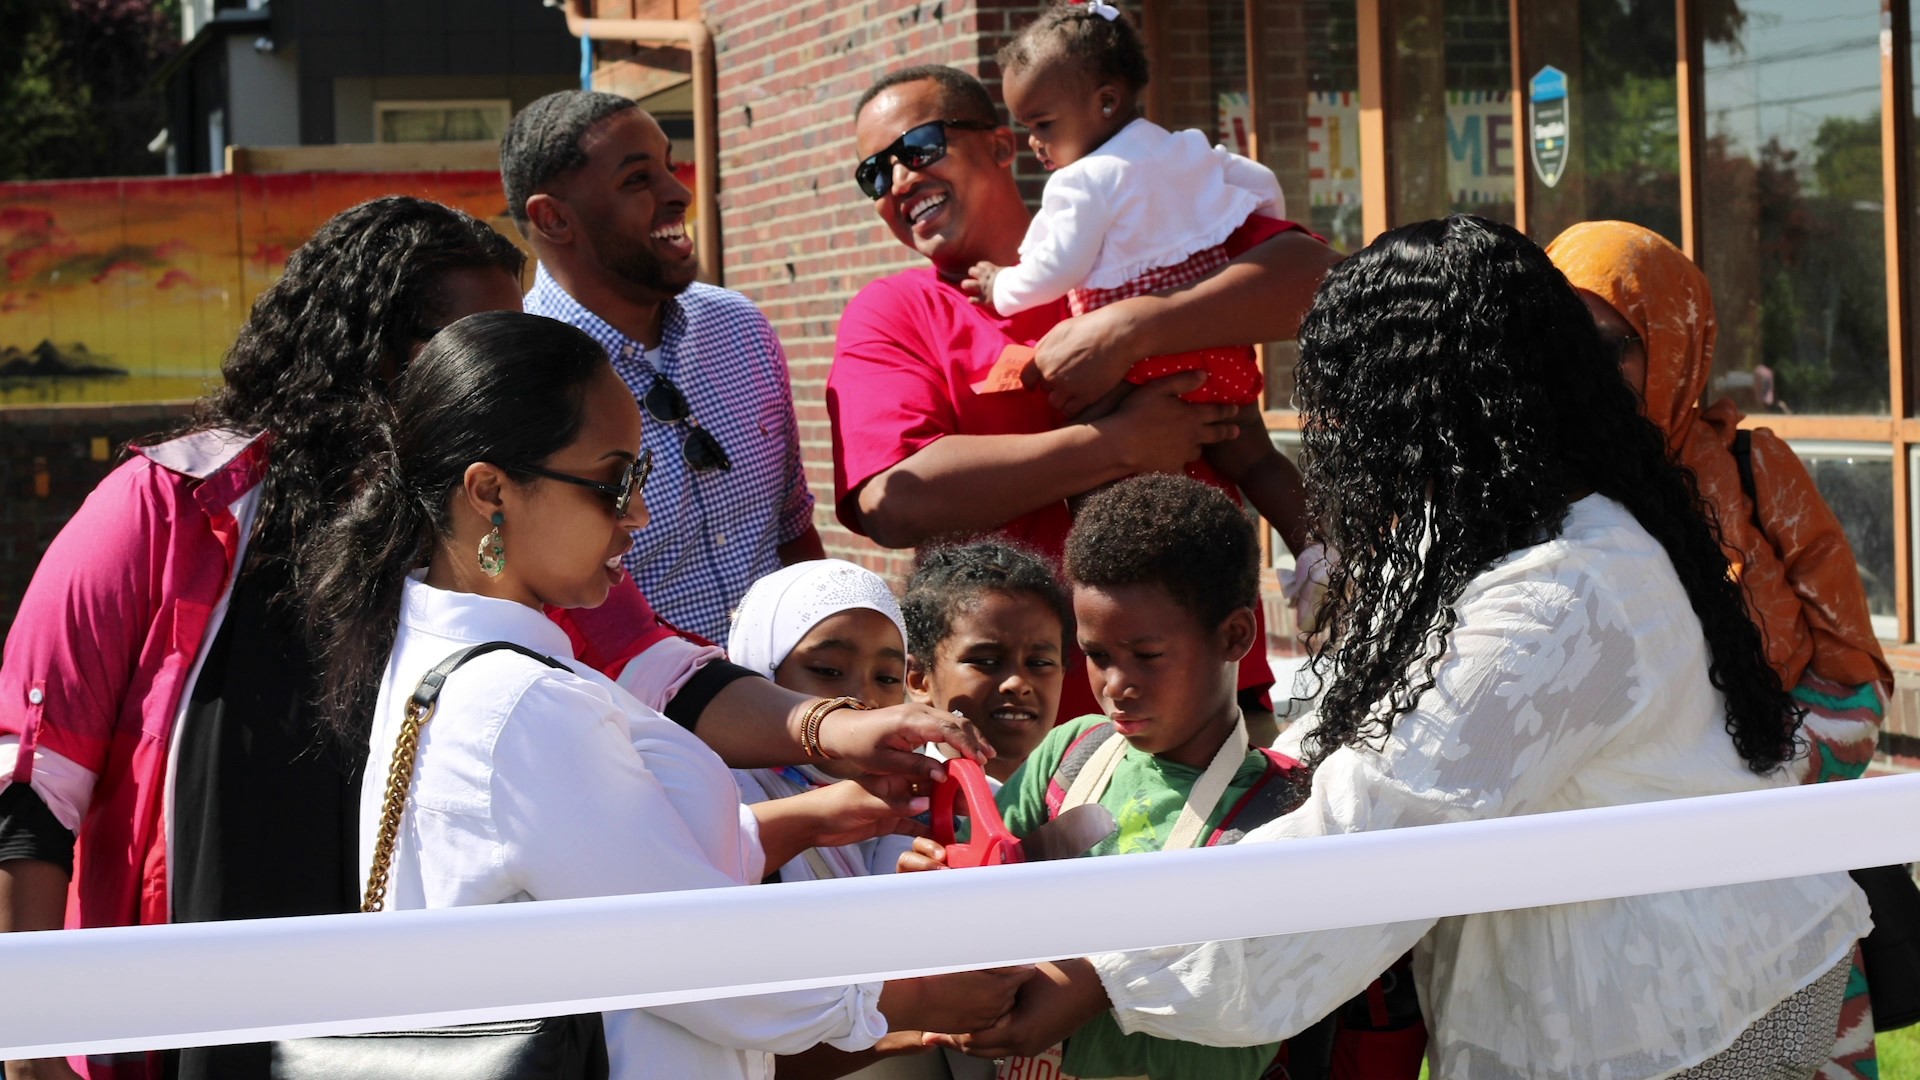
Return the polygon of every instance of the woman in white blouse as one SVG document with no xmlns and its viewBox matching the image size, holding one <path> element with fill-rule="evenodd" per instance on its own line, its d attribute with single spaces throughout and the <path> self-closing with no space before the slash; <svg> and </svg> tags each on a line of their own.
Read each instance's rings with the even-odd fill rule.
<svg viewBox="0 0 1920 1080">
<path fill-rule="evenodd" d="M 314 584 L 314 607 L 328 642 L 322 700 L 341 727 L 372 716 L 369 763 L 360 816 L 363 867 L 371 858 L 385 784 L 408 698 L 424 674 L 470 644 L 505 640 L 556 660 L 559 668 L 504 650 L 480 656 L 448 676 L 436 711 L 423 729 L 391 868 L 387 910 L 746 885 L 814 844 L 845 844 L 890 831 L 925 805 L 904 776 L 849 782 L 744 809 L 726 765 L 698 739 L 572 656 L 568 636 L 543 614 L 543 608 L 589 608 L 601 603 L 622 572 L 620 558 L 645 520 L 639 410 L 595 342 L 565 324 L 516 312 L 461 319 L 438 334 L 398 381 L 391 451 L 376 455 L 356 499 L 329 528 L 333 568 Z M 928 980 L 819 989 L 605 1014 L 613 1077 L 759 1078 L 771 1075 L 770 1054 L 796 1052 L 823 1042 L 848 1050 L 866 1049 L 892 1026 L 939 1029 L 964 1014 L 983 1024 L 1004 1011 L 1025 971 L 1009 970 Z"/>
<path fill-rule="evenodd" d="M 1789 786 L 1800 717 L 1770 666 L 1712 528 L 1702 516 L 1690 474 L 1668 462 L 1661 433 L 1645 420 L 1581 302 L 1538 248 L 1507 226 L 1458 216 L 1395 229 L 1330 272 L 1300 333 L 1305 464 L 1318 538 L 1342 553 L 1320 614 L 1329 636 L 1319 658 L 1332 677 L 1300 744 L 1316 773 L 1305 805 L 1242 841 L 1276 840 Z M 1319 1019 L 1413 946 L 1435 1080 L 1649 1080 L 1661 1077 L 1811 1078 L 1830 1050 L 1851 947 L 1870 925 L 1863 897 L 1843 873 L 1668 894 L 1094 957 L 1032 982 L 1014 1015 L 964 1041 L 984 1057 L 1043 1046 L 1099 1009 L 1112 1008 L 1124 1030 L 1223 1046 L 1286 1038 Z"/>
</svg>

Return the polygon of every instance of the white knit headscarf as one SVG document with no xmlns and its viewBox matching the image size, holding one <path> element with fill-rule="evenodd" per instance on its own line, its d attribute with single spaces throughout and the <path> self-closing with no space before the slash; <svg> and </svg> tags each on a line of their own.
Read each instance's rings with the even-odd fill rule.
<svg viewBox="0 0 1920 1080">
<path fill-rule="evenodd" d="M 907 638 L 899 603 L 884 579 L 871 571 L 844 560 L 828 559 L 794 564 L 756 580 L 736 609 L 727 644 L 728 658 L 735 664 L 769 677 L 817 624 L 836 614 L 855 609 L 873 610 L 886 616 L 900 631 L 903 644 Z"/>
</svg>

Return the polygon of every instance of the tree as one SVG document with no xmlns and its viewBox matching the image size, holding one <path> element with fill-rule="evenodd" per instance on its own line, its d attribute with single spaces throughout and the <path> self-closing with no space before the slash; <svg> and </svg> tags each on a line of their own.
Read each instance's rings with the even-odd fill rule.
<svg viewBox="0 0 1920 1080">
<path fill-rule="evenodd" d="M 0 24 L 23 28 L 21 33 L 0 36 L 0 180 L 44 179 L 153 173 L 162 165 L 145 147 L 164 122 L 164 105 L 154 76 L 176 47 L 177 0 L 0 0 Z"/>
<path fill-rule="evenodd" d="M 83 175 L 95 159 L 90 89 L 75 74 L 63 40 L 62 5 L 50 0 L 0 0 L 0 22 L 23 29 L 18 35 L 0 35 L 0 179 L 41 179 Z"/>
</svg>

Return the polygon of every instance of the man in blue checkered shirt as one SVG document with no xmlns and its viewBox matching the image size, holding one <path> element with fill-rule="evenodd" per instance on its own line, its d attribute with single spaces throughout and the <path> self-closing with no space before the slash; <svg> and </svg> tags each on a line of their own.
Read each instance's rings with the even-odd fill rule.
<svg viewBox="0 0 1920 1080">
<path fill-rule="evenodd" d="M 806 485 L 785 355 L 767 319 L 744 295 L 695 282 L 699 264 L 684 221 L 691 194 L 672 172 L 670 141 L 653 118 L 622 96 L 565 90 L 537 100 L 515 117 L 502 143 L 502 173 L 509 211 L 540 259 L 535 284 L 525 299 L 525 311 L 573 324 L 601 342 L 648 417 L 643 439 L 657 463 L 645 494 L 652 518 L 626 557 L 627 570 L 665 620 L 715 642 L 725 642 L 730 611 L 755 579 L 785 564 L 825 556 L 812 516 L 814 501 Z"/>
</svg>

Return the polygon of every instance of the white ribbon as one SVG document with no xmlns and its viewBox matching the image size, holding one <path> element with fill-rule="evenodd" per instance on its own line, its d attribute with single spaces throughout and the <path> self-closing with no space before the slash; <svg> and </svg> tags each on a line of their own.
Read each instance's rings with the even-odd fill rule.
<svg viewBox="0 0 1920 1080">
<path fill-rule="evenodd" d="M 0 967 L 9 989 L 0 1017 L 0 1059 L 166 1048 L 662 1004 L 1221 939 L 1245 938 L 1681 890 L 1908 861 L 1920 856 L 1920 774 L 1486 821 L 1219 848 L 910 875 L 459 909 L 0 935 Z M 1089 919 L 1080 898 L 1123 895 L 1150 919 Z M 982 934 L 979 911 L 1025 912 Z M 1287 904 L 1270 902 L 1275 881 L 1288 882 Z"/>
<path fill-rule="evenodd" d="M 1084 0 L 1091 13 L 1095 14 L 1109 21 L 1117 19 L 1120 13 L 1118 8 L 1101 0 Z"/>
</svg>

